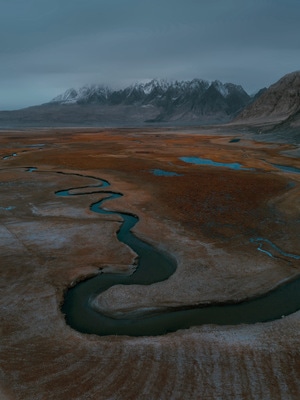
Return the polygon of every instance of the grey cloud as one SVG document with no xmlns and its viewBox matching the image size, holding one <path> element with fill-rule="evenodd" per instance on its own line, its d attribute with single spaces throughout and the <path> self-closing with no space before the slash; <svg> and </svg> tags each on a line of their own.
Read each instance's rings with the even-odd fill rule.
<svg viewBox="0 0 300 400">
<path fill-rule="evenodd" d="M 26 88 L 28 105 L 52 95 L 70 87 L 95 82 L 119 85 L 141 79 L 149 79 L 153 77 L 168 77 L 172 79 L 189 79 L 196 77 L 207 79 L 218 79 L 240 83 L 250 92 L 271 83 L 285 73 L 299 68 L 300 57 L 299 46 L 299 29 L 300 5 L 298 0 L 253 0 L 247 3 L 236 0 L 155 0 L 144 2 L 137 0 L 31 0 L 0 0 L 1 13 L 0 18 L 0 95 L 11 86 L 16 94 L 19 87 Z M 16 96 L 16 105 L 22 96 Z M 1 107 L 5 99 L 2 94 Z"/>
</svg>

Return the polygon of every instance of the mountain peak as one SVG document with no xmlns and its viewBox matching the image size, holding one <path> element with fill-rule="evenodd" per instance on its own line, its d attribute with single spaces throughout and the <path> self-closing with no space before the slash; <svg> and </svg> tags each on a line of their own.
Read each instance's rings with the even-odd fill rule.
<svg viewBox="0 0 300 400">
<path fill-rule="evenodd" d="M 78 92 L 73 88 L 71 88 L 64 92 L 64 93 L 57 96 L 50 102 L 52 102 L 64 104 L 71 104 L 76 103 L 78 95 Z"/>
<path fill-rule="evenodd" d="M 101 103 L 105 102 L 108 98 L 111 92 L 109 88 L 103 85 L 93 84 L 89 85 L 86 85 L 77 90 L 73 89 L 69 89 L 65 92 L 51 100 L 51 103 L 67 104 L 86 103 Z"/>
</svg>

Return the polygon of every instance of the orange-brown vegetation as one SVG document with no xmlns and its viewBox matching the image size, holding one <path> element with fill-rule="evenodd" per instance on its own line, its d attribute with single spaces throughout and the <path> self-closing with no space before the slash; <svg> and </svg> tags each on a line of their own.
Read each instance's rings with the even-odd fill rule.
<svg viewBox="0 0 300 400">
<path fill-rule="evenodd" d="M 120 222 L 119 216 L 100 216 L 89 211 L 89 205 L 104 195 L 96 194 L 66 198 L 57 198 L 54 191 L 96 183 L 92 180 L 71 173 L 108 179 L 113 191 L 122 192 L 124 197 L 109 202 L 109 208 L 133 212 L 141 218 L 135 229 L 136 234 L 171 253 L 177 259 L 178 268 L 170 280 L 144 288 L 115 288 L 105 295 L 103 304 L 113 307 L 143 307 L 151 305 L 204 303 L 219 301 L 235 301 L 270 290 L 279 283 L 300 273 L 299 261 L 281 257 L 273 259 L 258 251 L 256 245 L 250 242 L 251 237 L 267 237 L 288 252 L 299 254 L 299 175 L 281 172 L 273 164 L 300 166 L 300 161 L 283 154 L 293 146 L 252 141 L 241 136 L 240 142 L 230 142 L 233 136 L 206 130 L 113 129 L 67 130 L 0 132 L 0 156 L 17 155 L 1 160 L 0 173 L 0 262 L 1 286 L 0 309 L 0 398 L 24 400 L 43 399 L 94 399 L 297 399 L 300 393 L 299 312 L 278 321 L 252 325 L 222 327 L 214 326 L 196 327 L 163 336 L 135 338 L 121 337 L 97 337 L 76 332 L 66 325 L 59 308 L 66 288 L 79 280 L 103 270 L 131 270 L 135 255 L 128 247 L 118 242 L 115 235 Z M 183 156 L 197 156 L 224 163 L 239 162 L 248 170 L 235 170 L 188 164 L 179 159 Z M 179 176 L 168 177 L 152 175 L 153 168 L 176 172 Z M 35 173 L 24 172 L 30 166 L 39 168 Z M 56 174 L 63 171 L 70 175 Z"/>
</svg>

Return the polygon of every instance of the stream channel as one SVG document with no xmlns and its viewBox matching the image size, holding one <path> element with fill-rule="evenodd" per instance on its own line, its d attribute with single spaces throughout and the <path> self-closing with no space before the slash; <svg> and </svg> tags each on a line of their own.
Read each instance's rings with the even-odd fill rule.
<svg viewBox="0 0 300 400">
<path fill-rule="evenodd" d="M 67 324 L 77 331 L 84 333 L 102 335 L 121 335 L 138 336 L 161 335 L 174 331 L 204 324 L 232 325 L 245 323 L 249 324 L 274 320 L 297 311 L 300 307 L 300 278 L 286 282 L 264 295 L 238 303 L 203 306 L 190 306 L 179 308 L 162 309 L 160 313 L 141 317 L 116 319 L 106 316 L 94 310 L 89 303 L 97 295 L 114 285 L 122 284 L 126 285 L 135 284 L 148 285 L 165 280 L 176 271 L 176 261 L 172 257 L 138 238 L 130 231 L 138 221 L 138 217 L 132 214 L 109 210 L 103 206 L 108 201 L 122 196 L 122 194 L 107 190 L 110 185 L 108 181 L 90 176 L 81 176 L 98 180 L 97 184 L 57 191 L 55 195 L 68 197 L 98 193 L 107 194 L 105 198 L 90 205 L 90 210 L 100 214 L 115 214 L 121 217 L 123 221 L 117 234 L 118 241 L 125 243 L 138 254 L 138 263 L 136 271 L 132 274 L 100 273 L 96 276 L 81 282 L 66 291 L 62 308 Z"/>
</svg>

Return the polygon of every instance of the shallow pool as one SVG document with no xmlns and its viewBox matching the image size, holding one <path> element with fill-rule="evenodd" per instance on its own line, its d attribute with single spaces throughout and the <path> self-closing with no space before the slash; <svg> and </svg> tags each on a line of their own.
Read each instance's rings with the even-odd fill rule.
<svg viewBox="0 0 300 400">
<path fill-rule="evenodd" d="M 207 159 L 199 157 L 180 157 L 180 160 L 185 162 L 188 163 L 199 165 L 213 166 L 216 167 L 223 167 L 232 169 L 237 170 L 249 170 L 249 169 L 244 167 L 239 163 L 223 163 L 214 161 L 210 159 Z"/>
<path fill-rule="evenodd" d="M 163 169 L 153 169 L 149 171 L 151 172 L 151 173 L 156 176 L 164 176 L 169 177 L 180 176 L 184 176 L 181 174 L 179 174 L 175 172 L 162 170 Z"/>
</svg>

